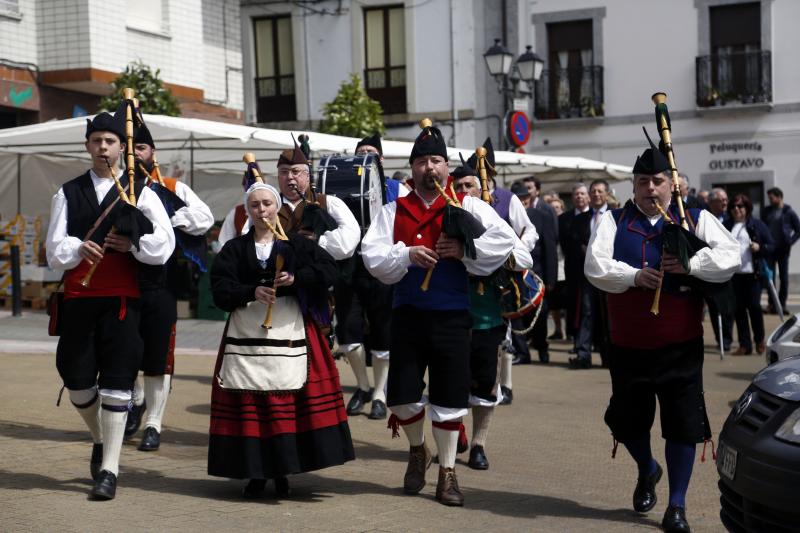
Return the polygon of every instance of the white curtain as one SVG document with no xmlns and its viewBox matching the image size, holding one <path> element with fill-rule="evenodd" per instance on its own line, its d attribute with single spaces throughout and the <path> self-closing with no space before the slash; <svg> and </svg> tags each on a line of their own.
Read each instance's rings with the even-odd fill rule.
<svg viewBox="0 0 800 533">
<path fill-rule="evenodd" d="M 558 80 L 557 99 L 559 110 L 567 110 L 570 106 L 570 97 L 568 73 L 567 69 L 568 57 L 568 51 L 562 51 L 558 53 L 559 69 L 557 70 Z"/>
<path fill-rule="evenodd" d="M 591 67 L 593 66 L 593 49 L 584 49 L 580 51 L 582 67 L 581 89 L 580 96 L 580 102 L 582 107 L 583 107 L 585 100 L 587 105 L 592 99 L 593 95 L 593 72 Z M 587 97 L 590 101 L 586 101 Z"/>
<path fill-rule="evenodd" d="M 732 79 L 732 46 L 724 46 L 718 48 L 717 57 L 718 65 L 717 69 L 718 77 L 718 91 L 721 97 L 725 98 L 729 98 L 733 90 Z"/>
</svg>

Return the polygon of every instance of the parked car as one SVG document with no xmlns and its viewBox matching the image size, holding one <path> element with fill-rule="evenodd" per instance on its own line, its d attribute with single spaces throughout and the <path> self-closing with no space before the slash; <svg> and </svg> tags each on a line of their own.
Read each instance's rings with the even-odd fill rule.
<svg viewBox="0 0 800 533">
<path fill-rule="evenodd" d="M 800 531 L 800 355 L 779 361 L 761 370 L 735 404 L 720 433 L 717 454 L 717 468 L 720 475 L 721 507 L 720 516 L 725 527 L 732 532 L 763 532 L 776 533 Z"/>
<path fill-rule="evenodd" d="M 769 365 L 777 361 L 793 356 L 800 355 L 800 313 L 794 315 L 779 325 L 767 339 L 765 355 L 767 364 Z"/>
</svg>

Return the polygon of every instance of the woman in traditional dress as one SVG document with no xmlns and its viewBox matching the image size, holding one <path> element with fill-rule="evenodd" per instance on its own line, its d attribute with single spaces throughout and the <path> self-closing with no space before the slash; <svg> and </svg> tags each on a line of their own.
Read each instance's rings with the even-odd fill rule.
<svg viewBox="0 0 800 533">
<path fill-rule="evenodd" d="M 254 498 L 262 495 L 267 479 L 274 479 L 276 496 L 285 497 L 289 492 L 288 475 L 341 464 L 355 458 L 337 370 L 318 322 L 327 316 L 327 288 L 335 282 L 336 266 L 332 257 L 309 238 L 291 233 L 286 241 L 278 239 L 266 221 L 274 228 L 281 201 L 279 192 L 270 185 L 256 183 L 245 193 L 245 203 L 251 222 L 250 232 L 227 242 L 215 259 L 211 274 L 214 302 L 220 308 L 231 313 L 223 335 L 214 373 L 212 392 L 208 471 L 210 475 L 249 480 L 243 491 L 243 497 Z M 271 328 L 262 326 L 271 306 Z"/>
</svg>

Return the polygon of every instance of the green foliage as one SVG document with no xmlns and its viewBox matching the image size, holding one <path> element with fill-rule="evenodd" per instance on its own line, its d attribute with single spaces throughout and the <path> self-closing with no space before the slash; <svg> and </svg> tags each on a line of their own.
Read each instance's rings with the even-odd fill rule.
<svg viewBox="0 0 800 533">
<path fill-rule="evenodd" d="M 377 133 L 383 135 L 385 131 L 382 117 L 383 111 L 379 103 L 368 96 L 362 84 L 360 77 L 356 74 L 351 74 L 350 80 L 342 83 L 334 100 L 325 104 L 323 110 L 324 118 L 320 128 L 323 133 L 360 138 Z"/>
<path fill-rule="evenodd" d="M 176 98 L 160 79 L 160 69 L 153 70 L 147 65 L 140 61 L 136 61 L 129 64 L 126 68 L 112 83 L 112 93 L 100 100 L 100 110 L 106 110 L 112 112 L 117 108 L 122 98 L 122 89 L 129 87 L 135 90 L 135 96 L 139 101 L 140 107 L 143 113 L 176 116 L 180 116 L 180 107 Z"/>
</svg>

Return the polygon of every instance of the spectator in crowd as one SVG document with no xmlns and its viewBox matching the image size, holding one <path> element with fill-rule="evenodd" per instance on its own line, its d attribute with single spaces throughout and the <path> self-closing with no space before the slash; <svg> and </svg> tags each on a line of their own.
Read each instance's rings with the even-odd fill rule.
<svg viewBox="0 0 800 533">
<path fill-rule="evenodd" d="M 765 350 L 765 336 L 763 315 L 760 302 L 761 288 L 761 279 L 764 274 L 764 264 L 774 249 L 774 243 L 768 227 L 762 221 L 752 217 L 753 206 L 748 196 L 744 194 L 736 194 L 729 208 L 729 218 L 724 225 L 740 245 L 741 264 L 732 279 L 736 301 L 735 316 L 739 341 L 739 349 L 732 355 L 750 355 L 753 351 L 753 341 L 755 341 L 757 354 L 763 354 Z M 752 325 L 753 338 L 749 333 Z"/>
<path fill-rule="evenodd" d="M 564 258 L 560 247 L 555 247 L 557 251 L 557 274 L 555 287 L 553 291 L 546 295 L 550 316 L 555 325 L 555 332 L 548 337 L 549 340 L 560 340 L 565 338 L 564 331 L 562 327 L 562 311 L 564 308 L 564 303 L 566 288 L 564 268 Z M 564 203 L 557 195 L 550 199 L 549 202 L 558 218 L 564 211 Z"/>
<path fill-rule="evenodd" d="M 697 198 L 706 205 L 708 205 L 710 192 L 707 190 L 700 190 L 697 194 Z"/>
<path fill-rule="evenodd" d="M 722 347 L 723 351 L 728 352 L 731 347 L 734 316 L 727 313 L 722 314 L 721 320 L 722 340 L 720 340 L 720 313 L 715 303 L 712 298 L 706 298 L 709 315 L 717 345 Z M 726 191 L 721 188 L 717 187 L 710 190 L 708 196 L 708 200 L 706 209 L 725 225 L 729 219 L 728 206 L 728 197 Z"/>
<path fill-rule="evenodd" d="M 580 310 L 580 289 L 584 280 L 583 268 L 585 253 L 585 247 L 583 241 L 577 231 L 576 222 L 577 217 L 590 209 L 588 189 L 584 183 L 578 183 L 572 187 L 572 209 L 563 213 L 558 219 L 558 235 L 565 262 L 566 296 L 565 305 L 567 313 L 566 333 L 577 339 L 577 329 L 579 324 Z M 575 353 L 576 345 L 570 353 Z"/>
<path fill-rule="evenodd" d="M 541 184 L 540 180 L 534 176 L 530 176 L 523 178 L 523 182 L 527 189 L 530 196 L 529 206 L 526 206 L 543 212 L 549 214 L 553 222 L 553 226 L 557 229 L 558 223 L 556 214 L 548 202 L 540 198 Z"/>
<path fill-rule="evenodd" d="M 728 209 L 728 197 L 726 192 L 723 188 L 716 187 L 711 190 L 708 197 L 708 205 L 707 209 L 724 224 L 724 223 L 728 216 L 727 207 Z"/>
<path fill-rule="evenodd" d="M 587 369 L 591 367 L 591 356 L 593 344 L 600 353 L 603 366 L 607 366 L 605 355 L 603 318 L 601 314 L 601 293 L 585 277 L 581 276 L 579 287 L 580 311 L 578 325 L 578 333 L 575 345 L 576 351 L 576 356 L 569 359 L 570 369 Z M 589 242 L 603 214 L 608 210 L 607 199 L 609 191 L 608 183 L 604 180 L 598 179 L 590 183 L 589 194 L 590 208 L 576 217 L 574 221 L 572 230 L 580 244 L 580 264 L 582 265 Z"/>
<path fill-rule="evenodd" d="M 679 172 L 679 182 L 680 192 L 685 208 L 694 208 L 703 209 L 707 206 L 699 200 L 696 196 L 692 195 L 689 185 L 689 180 L 687 175 Z"/>
<path fill-rule="evenodd" d="M 557 191 L 551 190 L 541 195 L 542 200 L 549 204 L 550 204 L 552 200 L 560 198 L 559 197 L 559 195 Z"/>
<path fill-rule="evenodd" d="M 788 292 L 788 270 L 789 258 L 792 245 L 800 238 L 800 221 L 796 212 L 788 205 L 784 203 L 782 190 L 775 187 L 768 190 L 767 193 L 770 205 L 765 208 L 762 214 L 762 220 L 767 224 L 774 242 L 775 247 L 770 264 L 771 270 L 778 273 L 780 279 L 779 296 L 782 311 L 787 314 L 786 303 Z M 770 295 L 770 306 L 774 311 L 778 308 Z"/>
</svg>

